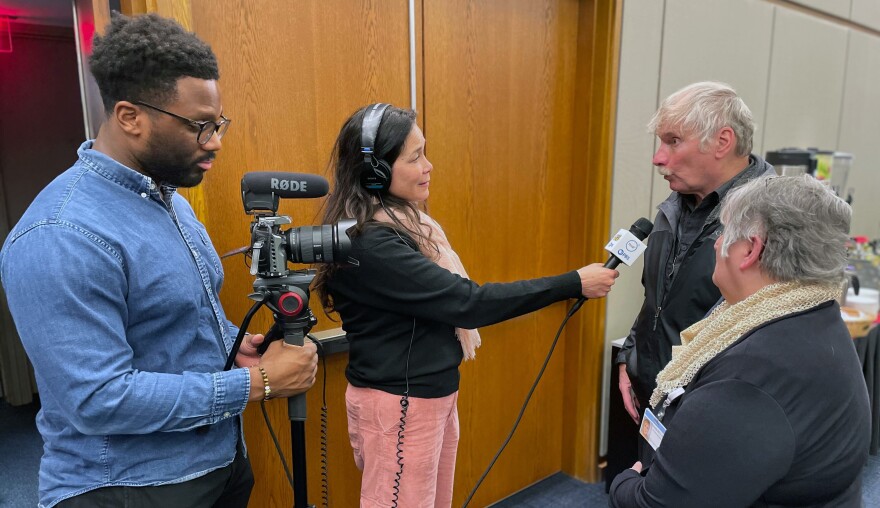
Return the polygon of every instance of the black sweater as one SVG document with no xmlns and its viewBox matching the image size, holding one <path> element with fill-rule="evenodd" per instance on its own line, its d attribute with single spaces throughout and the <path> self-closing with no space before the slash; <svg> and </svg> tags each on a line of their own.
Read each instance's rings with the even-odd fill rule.
<svg viewBox="0 0 880 508">
<path fill-rule="evenodd" d="M 769 322 L 746 335 L 706 364 L 695 376 L 682 395 L 670 405 L 662 422 L 668 428 L 654 460 L 644 477 L 628 469 L 615 478 L 609 494 L 612 508 L 640 507 L 859 507 L 861 503 L 861 471 L 867 458 L 870 418 L 866 387 L 857 355 L 836 303 L 828 301 L 818 307 Z"/>
<path fill-rule="evenodd" d="M 459 368 L 463 355 L 454 327 L 470 329 L 492 324 L 537 310 L 557 301 L 579 297 L 581 293 L 580 277 L 573 271 L 557 276 L 507 283 L 478 284 L 454 274 L 436 264 L 421 253 L 411 238 L 388 227 L 373 225 L 353 239 L 350 257 L 357 263 L 339 268 L 326 284 L 350 344 L 349 361 L 345 374 L 352 385 L 382 390 L 402 396 L 406 388 L 407 358 L 409 352 L 409 395 L 422 398 L 443 398 L 459 389 Z"/>
</svg>

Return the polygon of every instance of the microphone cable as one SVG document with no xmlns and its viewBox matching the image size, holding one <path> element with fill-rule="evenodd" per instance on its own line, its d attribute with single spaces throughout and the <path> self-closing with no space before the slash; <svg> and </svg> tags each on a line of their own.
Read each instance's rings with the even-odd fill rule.
<svg viewBox="0 0 880 508">
<path fill-rule="evenodd" d="M 409 404 L 409 378 L 408 378 L 410 358 L 412 349 L 416 324 L 416 319 L 414 316 L 410 342 L 407 354 L 405 373 L 405 391 L 400 401 L 401 409 L 401 415 L 398 426 L 397 447 L 396 456 L 397 458 L 398 470 L 395 474 L 394 483 L 392 487 L 392 507 L 397 508 L 398 504 L 400 488 L 400 482 L 403 472 L 404 465 L 403 456 L 403 448 L 404 432 Z"/>
<path fill-rule="evenodd" d="M 328 411 L 326 391 L 327 379 L 326 354 L 321 343 L 311 334 L 306 335 L 317 347 L 321 357 L 322 365 L 322 402 L 320 422 L 321 477 L 322 493 L 322 507 L 328 508 L 329 504 L 329 478 L 328 455 Z"/>
<path fill-rule="evenodd" d="M 532 396 L 548 365 L 563 330 L 569 320 L 580 308 L 587 298 L 582 296 L 572 306 L 563 320 L 554 338 L 548 353 L 538 374 L 528 393 L 519 413 L 508 435 L 500 448 L 469 494 L 461 508 L 466 508 L 482 483 L 512 438 L 523 416 Z"/>
</svg>

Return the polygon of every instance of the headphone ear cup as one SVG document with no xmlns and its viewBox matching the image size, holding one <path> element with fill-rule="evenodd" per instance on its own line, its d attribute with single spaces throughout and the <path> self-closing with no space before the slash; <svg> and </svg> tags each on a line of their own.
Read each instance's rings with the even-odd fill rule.
<svg viewBox="0 0 880 508">
<path fill-rule="evenodd" d="M 361 185 L 368 190 L 376 193 L 387 192 L 390 187 L 392 175 L 391 166 L 385 161 L 374 157 L 370 157 L 370 162 L 364 162 L 361 174 Z"/>
</svg>

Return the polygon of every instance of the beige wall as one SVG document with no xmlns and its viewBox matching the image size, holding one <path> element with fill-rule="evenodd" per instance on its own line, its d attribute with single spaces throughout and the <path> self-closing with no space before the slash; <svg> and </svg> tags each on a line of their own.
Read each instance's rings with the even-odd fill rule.
<svg viewBox="0 0 880 508">
<path fill-rule="evenodd" d="M 856 156 L 846 187 L 854 192 L 852 233 L 880 237 L 880 201 L 872 196 L 880 186 L 880 94 L 876 93 L 880 70 L 880 4 L 874 0 L 805 0 L 798 3 L 770 0 L 625 0 L 623 17 L 611 221 L 611 230 L 627 227 L 641 215 L 653 220 L 657 205 L 669 195 L 668 185 L 652 168 L 651 159 L 656 142 L 645 126 L 661 100 L 687 83 L 705 80 L 721 80 L 734 86 L 752 110 L 758 127 L 754 141 L 754 152 L 762 156 L 769 150 L 790 146 L 813 147 L 850 152 Z M 607 303 L 606 343 L 626 335 L 643 301 L 640 265 L 624 271 Z M 616 387 L 609 387 L 616 397 Z"/>
</svg>

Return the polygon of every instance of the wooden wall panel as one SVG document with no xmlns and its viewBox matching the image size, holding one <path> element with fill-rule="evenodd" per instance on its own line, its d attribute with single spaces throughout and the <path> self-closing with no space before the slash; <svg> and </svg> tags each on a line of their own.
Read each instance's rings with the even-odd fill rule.
<svg viewBox="0 0 880 508">
<path fill-rule="evenodd" d="M 617 2 L 564 0 L 456 1 L 416 2 L 420 116 L 435 169 L 431 210 L 445 228 L 475 280 L 482 282 L 512 280 L 560 273 L 601 258 L 607 224 L 607 210 L 590 215 L 595 208 L 606 208 L 610 173 L 610 127 L 599 125 L 613 115 Z M 248 219 L 241 211 L 239 179 L 248 170 L 280 170 L 322 173 L 341 122 L 359 106 L 378 101 L 409 105 L 409 61 L 407 2 L 338 0 L 290 2 L 230 0 L 221 5 L 207 0 L 147 0 L 143 9 L 178 18 L 211 44 L 220 59 L 225 114 L 234 120 L 217 163 L 200 188 L 187 192 L 221 254 L 248 243 Z M 595 471 L 596 422 L 603 304 L 587 303 L 591 323 L 577 322 L 559 347 L 513 441 L 472 504 L 484 506 L 561 469 L 583 476 L 583 471 Z M 484 343 L 476 362 L 464 364 L 460 407 L 462 426 L 454 504 L 460 504 L 507 434 L 567 307 L 560 303 L 544 311 L 483 330 Z M 344 400 L 344 355 L 328 358 L 330 506 L 357 506 L 359 479 L 347 440 Z M 246 432 L 257 483 L 250 506 L 290 506 L 292 496 L 257 407 L 245 413 Z M 227 282 L 221 298 L 231 320 L 240 321 L 249 305 L 250 278 L 240 258 L 225 259 Z M 308 449 L 309 501 L 320 500 L 319 421 L 320 389 L 309 392 Z M 293 217 L 295 226 L 317 223 L 322 200 L 283 203 L 279 212 Z M 290 443 L 285 400 L 267 404 L 284 453 L 289 456 Z M 267 329 L 270 316 L 260 316 L 250 330 Z M 312 302 L 322 329 L 334 326 Z M 564 358 L 568 348 L 576 349 L 575 362 Z M 581 54 L 598 50 L 597 58 Z M 573 402 L 574 413 L 563 409 Z"/>
<path fill-rule="evenodd" d="M 202 186 L 206 204 L 203 218 L 218 251 L 222 253 L 249 243 L 248 221 L 241 204 L 239 182 L 245 171 L 274 170 L 324 174 L 333 142 L 344 120 L 360 106 L 378 101 L 409 105 L 409 46 L 407 0 L 364 2 L 321 0 L 289 2 L 230 0 L 219 3 L 208 0 L 193 0 L 191 9 L 194 31 L 211 44 L 220 61 L 224 111 L 233 121 L 215 165 Z M 329 453 L 330 506 L 357 506 L 360 473 L 355 468 L 347 438 L 344 398 L 344 355 L 329 358 L 327 395 L 331 413 Z M 250 505 L 255 507 L 292 506 L 292 494 L 258 408 L 251 407 L 245 413 L 246 433 L 257 482 Z M 245 298 L 253 281 L 240 257 L 225 259 L 226 283 L 221 297 L 229 318 L 240 322 L 251 302 Z M 307 450 L 310 503 L 320 503 L 319 417 L 320 389 L 308 393 Z M 279 212 L 292 217 L 295 226 L 319 223 L 322 200 L 284 200 Z M 286 401 L 278 400 L 268 404 L 274 427 L 289 458 L 290 442 Z M 339 326 L 324 316 L 315 298 L 312 307 L 323 329 Z M 263 311 L 250 330 L 265 330 L 270 323 L 269 312 Z"/>
<path fill-rule="evenodd" d="M 571 185 L 572 209 L 569 215 L 570 246 L 569 259 L 573 262 L 608 258 L 603 248 L 608 238 L 615 123 L 619 66 L 619 52 L 623 1 L 589 0 L 580 3 L 577 43 L 577 84 L 574 96 L 574 120 L 571 156 Z M 587 302 L 580 314 L 573 319 L 565 338 L 566 347 L 563 434 L 563 470 L 580 479 L 594 482 L 600 479 L 598 467 L 601 389 L 603 382 L 605 310 L 606 300 Z"/>
<path fill-rule="evenodd" d="M 425 3 L 424 61 L 425 103 L 424 118 L 428 155 L 433 163 L 431 212 L 443 225 L 472 276 L 477 282 L 504 281 L 562 273 L 586 263 L 583 254 L 572 257 L 572 238 L 569 229 L 572 209 L 584 206 L 584 188 L 572 192 L 575 110 L 572 106 L 580 83 L 575 83 L 578 52 L 584 48 L 578 41 L 579 5 L 576 1 L 534 0 L 494 2 L 453 0 Z M 567 308 L 561 303 L 546 310 L 483 329 L 483 344 L 475 362 L 463 364 L 459 405 L 462 429 L 453 505 L 460 505 L 507 435 Z M 515 436 L 472 502 L 481 507 L 562 469 L 563 447 L 573 443 L 563 438 L 563 421 L 567 416 L 562 393 L 571 388 L 564 383 L 563 367 L 568 351 L 561 342 Z M 576 380 L 597 393 L 595 380 Z"/>
</svg>

